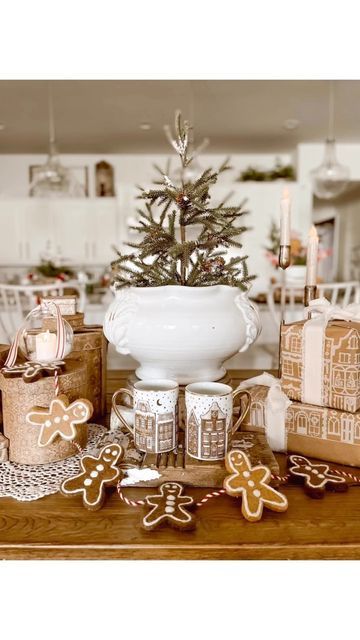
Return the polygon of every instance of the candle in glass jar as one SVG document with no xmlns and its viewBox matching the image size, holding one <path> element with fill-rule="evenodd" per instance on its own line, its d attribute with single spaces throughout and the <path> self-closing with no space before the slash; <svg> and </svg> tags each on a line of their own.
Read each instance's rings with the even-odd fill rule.
<svg viewBox="0 0 360 640">
<path fill-rule="evenodd" d="M 35 352 L 36 360 L 40 362 L 50 362 L 56 360 L 57 342 L 57 338 L 55 334 L 48 331 L 37 334 L 35 338 Z"/>
<path fill-rule="evenodd" d="M 317 274 L 318 252 L 319 240 L 315 226 L 313 225 L 309 232 L 307 249 L 306 270 L 306 286 L 316 286 L 317 280 Z"/>
<path fill-rule="evenodd" d="M 280 203 L 280 209 L 281 213 L 280 222 L 280 246 L 290 246 L 291 242 L 290 239 L 290 214 L 291 204 L 290 195 L 288 190 L 285 186 Z"/>
</svg>

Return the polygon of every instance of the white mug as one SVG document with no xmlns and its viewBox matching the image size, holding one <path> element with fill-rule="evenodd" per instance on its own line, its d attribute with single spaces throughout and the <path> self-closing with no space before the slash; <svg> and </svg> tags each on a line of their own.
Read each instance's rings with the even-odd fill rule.
<svg viewBox="0 0 360 640">
<path fill-rule="evenodd" d="M 140 451 L 152 453 L 161 453 L 170 451 L 176 448 L 177 444 L 177 404 L 179 388 L 177 381 L 165 380 L 135 381 L 133 391 L 123 387 L 114 393 L 112 400 L 112 406 L 115 413 L 121 422 L 133 436 L 136 449 Z M 132 398 L 134 414 L 133 426 L 129 424 L 116 404 L 117 396 L 121 393 L 126 394 Z"/>
<path fill-rule="evenodd" d="M 186 418 L 186 450 L 189 455 L 200 460 L 220 460 L 224 458 L 228 449 L 229 438 L 237 429 L 248 413 L 250 402 L 250 395 L 248 391 L 241 390 L 233 391 L 229 385 L 215 382 L 197 382 L 186 385 L 185 392 Z M 244 396 L 248 399 L 244 410 L 240 409 L 240 416 L 233 426 L 233 399 L 240 395 Z"/>
</svg>

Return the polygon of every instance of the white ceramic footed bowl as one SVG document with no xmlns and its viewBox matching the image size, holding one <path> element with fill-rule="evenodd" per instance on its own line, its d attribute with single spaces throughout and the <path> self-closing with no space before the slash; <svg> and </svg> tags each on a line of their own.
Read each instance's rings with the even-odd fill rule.
<svg viewBox="0 0 360 640">
<path fill-rule="evenodd" d="M 104 326 L 104 334 L 120 354 L 129 354 L 141 364 L 135 372 L 140 379 L 168 378 L 175 379 L 180 385 L 202 380 L 213 381 L 220 379 L 225 373 L 223 362 L 238 352 L 245 351 L 256 339 L 260 332 L 260 321 L 256 307 L 249 301 L 246 293 L 240 292 L 238 288 L 224 285 L 217 285 L 209 287 L 168 286 L 118 289 L 105 317 Z"/>
</svg>

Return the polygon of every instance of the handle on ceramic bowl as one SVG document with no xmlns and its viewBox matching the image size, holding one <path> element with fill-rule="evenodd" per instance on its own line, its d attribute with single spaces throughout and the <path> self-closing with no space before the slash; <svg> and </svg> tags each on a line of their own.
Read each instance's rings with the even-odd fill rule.
<svg viewBox="0 0 360 640">
<path fill-rule="evenodd" d="M 134 402 L 134 397 L 133 392 L 128 389 L 124 388 L 121 388 L 115 392 L 112 397 L 112 407 L 116 415 L 120 421 L 121 423 L 131 434 L 134 438 L 134 430 L 126 421 L 122 414 L 119 410 L 116 404 L 116 400 L 118 395 L 121 393 L 128 395 Z"/>
<path fill-rule="evenodd" d="M 251 396 L 249 392 L 245 390 L 238 389 L 233 392 L 233 400 L 238 396 L 243 396 L 247 398 L 246 406 L 244 411 L 242 411 L 241 402 L 240 405 L 240 412 L 239 417 L 236 422 L 231 429 L 230 434 L 233 435 L 244 420 L 248 414 L 250 408 Z"/>
</svg>

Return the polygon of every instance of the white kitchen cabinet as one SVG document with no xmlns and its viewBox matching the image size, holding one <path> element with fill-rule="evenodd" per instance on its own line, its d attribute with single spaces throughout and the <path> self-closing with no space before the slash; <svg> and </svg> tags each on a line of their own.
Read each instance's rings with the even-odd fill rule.
<svg viewBox="0 0 360 640">
<path fill-rule="evenodd" d="M 48 203 L 44 200 L 35 200 L 29 199 L 18 199 L 0 200 L 0 265 L 13 265 L 20 264 L 29 265 L 38 262 L 40 253 L 45 250 L 46 242 L 50 239 L 52 234 Z"/>
<path fill-rule="evenodd" d="M 51 241 L 53 233 L 49 204 L 48 200 L 42 199 L 37 199 L 29 198 L 21 208 L 21 213 L 19 209 L 19 216 L 21 221 L 20 238 L 23 248 L 23 259 L 26 264 L 36 265 L 39 261 L 39 256 L 45 251 L 47 246 Z"/>
<path fill-rule="evenodd" d="M 59 253 L 70 262 L 79 266 L 105 266 L 116 256 L 110 245 L 120 246 L 121 236 L 119 220 L 119 205 L 117 199 L 48 199 L 22 198 L 20 199 L 0 199 L 0 265 L 32 266 L 39 263 L 41 254 L 50 248 L 54 252 Z"/>
<path fill-rule="evenodd" d="M 0 265 L 10 265 L 22 263 L 24 259 L 24 247 L 22 243 L 21 222 L 22 213 L 18 206 L 17 201 L 13 200 L 1 201 L 0 222 Z"/>
<path fill-rule="evenodd" d="M 51 215 L 53 228 L 52 246 L 55 251 L 69 261 L 81 266 L 87 264 L 90 259 L 90 232 L 91 218 L 89 210 L 89 203 L 84 199 L 79 200 L 75 199 L 70 200 L 60 199 L 50 202 Z"/>
<path fill-rule="evenodd" d="M 92 202 L 91 219 L 89 241 L 90 262 L 95 265 L 108 264 L 117 256 L 112 246 L 119 247 L 118 226 L 118 213 L 116 200 L 103 198 L 100 198 Z"/>
</svg>

